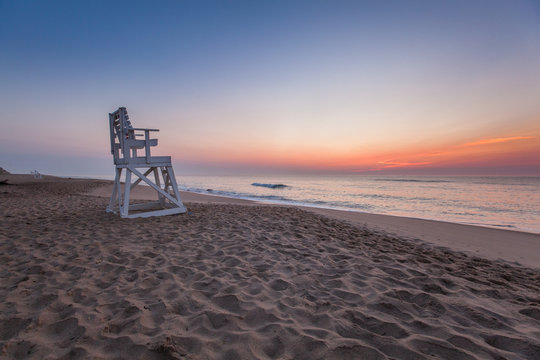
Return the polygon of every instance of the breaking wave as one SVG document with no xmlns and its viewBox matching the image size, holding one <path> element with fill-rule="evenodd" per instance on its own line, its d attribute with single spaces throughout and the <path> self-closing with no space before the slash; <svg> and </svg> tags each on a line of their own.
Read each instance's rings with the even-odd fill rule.
<svg viewBox="0 0 540 360">
<path fill-rule="evenodd" d="M 253 186 L 265 187 L 273 189 L 279 189 L 288 187 L 287 185 L 283 184 L 274 184 L 258 183 L 257 182 L 250 184 Z"/>
</svg>

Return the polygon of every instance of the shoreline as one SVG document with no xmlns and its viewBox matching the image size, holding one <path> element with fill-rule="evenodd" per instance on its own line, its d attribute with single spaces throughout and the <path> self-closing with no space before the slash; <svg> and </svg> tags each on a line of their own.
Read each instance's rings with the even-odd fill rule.
<svg viewBox="0 0 540 360">
<path fill-rule="evenodd" d="M 501 229 L 441 221 L 399 216 L 367 213 L 353 211 L 329 209 L 307 206 L 279 204 L 200 193 L 180 191 L 183 202 L 188 203 L 194 203 L 277 206 L 298 208 L 310 212 L 350 223 L 356 226 L 365 227 L 389 235 L 405 238 L 409 240 L 420 240 L 433 245 L 493 260 L 501 260 L 534 268 L 540 268 L 540 234 L 507 229 Z M 133 200 L 155 200 L 155 193 L 150 187 L 136 187 L 131 194 Z M 109 197 L 112 189 L 112 184 L 93 189 L 87 194 L 94 196 Z"/>
<path fill-rule="evenodd" d="M 529 231 L 524 229 L 519 229 L 513 226 L 499 225 L 494 225 L 478 223 L 455 222 L 451 221 L 431 218 L 426 218 L 403 215 L 386 214 L 370 212 L 363 210 L 356 210 L 352 208 L 333 206 L 329 205 L 325 206 L 299 202 L 283 200 L 284 201 L 252 198 L 248 197 L 241 197 L 222 195 L 185 190 L 178 190 L 182 193 L 221 198 L 233 200 L 248 201 L 263 205 L 286 206 L 297 207 L 302 208 L 307 210 L 311 209 L 315 209 L 315 211 L 346 212 L 370 215 L 379 216 L 383 216 L 430 221 L 476 227 L 508 231 L 526 234 L 540 235 L 540 232 Z"/>
<path fill-rule="evenodd" d="M 339 211 L 386 216 L 390 216 L 431 221 L 464 225 L 501 230 L 540 235 L 540 228 L 533 227 L 533 228 L 522 227 L 501 223 L 484 223 L 480 221 L 463 221 L 455 219 L 447 219 L 443 217 L 432 217 L 411 213 L 388 213 L 372 211 L 358 208 L 327 204 L 305 202 L 288 199 L 276 199 L 246 195 L 244 196 L 237 195 L 233 192 L 230 193 L 212 189 L 204 190 L 204 188 L 187 188 L 178 187 L 181 192 L 199 194 L 203 196 L 210 196 L 235 200 L 250 201 L 261 204 L 267 204 L 281 206 L 292 206 L 304 208 L 311 208 L 335 211 Z M 92 180 L 96 179 L 113 181 L 104 177 L 97 178 L 86 177 L 79 177 L 77 178 Z M 540 178 L 537 176 L 523 176 L 519 177 L 513 176 L 507 176 L 511 178 Z M 147 186 L 143 182 L 141 186 Z M 468 176 L 474 178 L 475 176 Z"/>
</svg>

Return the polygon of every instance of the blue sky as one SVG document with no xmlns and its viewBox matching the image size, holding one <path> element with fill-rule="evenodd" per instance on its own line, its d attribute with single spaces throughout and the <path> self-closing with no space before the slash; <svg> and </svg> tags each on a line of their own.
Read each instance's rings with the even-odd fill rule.
<svg viewBox="0 0 540 360">
<path fill-rule="evenodd" d="M 67 175 L 108 173 L 113 166 L 108 151 L 107 113 L 126 105 L 137 126 L 159 127 L 160 151 L 172 155 L 180 173 L 235 173 L 244 171 L 285 172 L 289 171 L 326 172 L 416 171 L 420 173 L 476 173 L 489 172 L 539 174 L 539 164 L 534 155 L 539 148 L 540 40 L 540 4 L 533 1 L 254 1 L 0 1 L 0 119 L 3 131 L 0 137 L 0 165 L 18 173 L 38 169 L 42 172 Z M 507 140 L 472 149 L 462 152 L 463 144 L 491 138 Z M 434 160 L 432 153 L 454 154 Z"/>
</svg>

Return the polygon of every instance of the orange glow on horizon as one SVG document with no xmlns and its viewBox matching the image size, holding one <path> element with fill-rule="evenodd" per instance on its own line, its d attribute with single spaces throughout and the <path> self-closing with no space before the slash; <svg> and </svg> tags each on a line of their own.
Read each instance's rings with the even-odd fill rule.
<svg viewBox="0 0 540 360">
<path fill-rule="evenodd" d="M 171 149 L 173 154 L 182 154 L 174 157 L 179 160 L 189 159 L 193 161 L 226 165 L 236 165 L 305 170 L 360 172 L 371 172 L 389 169 L 423 169 L 466 166 L 529 165 L 540 163 L 540 142 L 536 141 L 540 136 L 508 136 L 506 137 L 497 137 L 436 147 L 409 146 L 406 151 L 399 149 L 359 149 L 346 151 L 340 149 L 308 147 L 299 145 L 286 147 L 243 146 L 236 146 L 231 149 L 221 148 L 217 146 L 201 148 L 193 146 Z"/>
</svg>

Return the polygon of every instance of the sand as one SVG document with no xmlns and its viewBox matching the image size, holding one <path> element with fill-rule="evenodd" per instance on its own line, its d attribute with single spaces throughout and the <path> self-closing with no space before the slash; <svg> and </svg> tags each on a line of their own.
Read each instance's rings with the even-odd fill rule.
<svg viewBox="0 0 540 360">
<path fill-rule="evenodd" d="M 326 209 L 313 207 L 298 207 L 304 210 L 349 223 L 356 226 L 367 227 L 371 230 L 413 241 L 418 240 L 442 247 L 463 252 L 473 256 L 479 256 L 492 260 L 502 260 L 529 267 L 540 269 L 540 234 L 467 225 L 446 222 L 405 217 Z M 191 202 L 211 204 L 222 204 L 259 205 L 266 204 L 247 200 L 187 192 L 181 192 L 182 199 L 186 202 Z M 144 200 L 155 200 L 155 191 L 146 186 L 138 186 L 131 195 L 133 199 Z M 110 197 L 112 185 L 108 184 L 93 188 L 87 193 L 95 196 Z"/>
<path fill-rule="evenodd" d="M 38 180 L 7 174 L 12 185 L 0 186 L 0 354 L 1 358 L 212 359 L 540 359 L 540 269 L 533 257 L 523 256 L 525 267 L 496 254 L 473 256 L 444 242 L 445 238 L 428 240 L 435 230 L 417 229 L 428 223 L 403 220 L 410 229 L 391 231 L 382 219 L 379 225 L 330 213 L 319 214 L 295 207 L 270 206 L 183 194 L 191 214 L 130 220 L 104 212 L 108 199 L 94 195 L 108 182 L 49 178 Z M 457 232 L 462 242 L 491 233 L 491 229 L 466 227 Z M 536 237 L 515 232 L 512 239 L 526 245 Z M 410 231 L 409 236 L 398 236 L 399 231 Z M 453 231 L 450 225 L 439 232 Z M 426 239 L 413 235 L 420 231 Z"/>
</svg>

